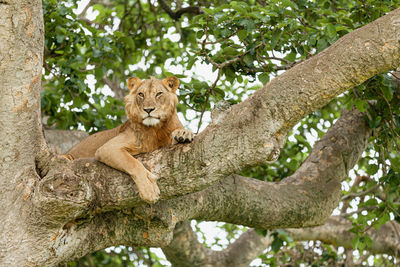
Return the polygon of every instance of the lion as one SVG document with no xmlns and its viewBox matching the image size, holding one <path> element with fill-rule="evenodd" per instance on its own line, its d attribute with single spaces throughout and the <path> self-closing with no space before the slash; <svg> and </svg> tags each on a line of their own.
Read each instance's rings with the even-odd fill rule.
<svg viewBox="0 0 400 267">
<path fill-rule="evenodd" d="M 193 133 L 183 127 L 177 116 L 176 107 L 178 102 L 176 91 L 179 85 L 179 80 L 175 77 L 169 77 L 161 80 L 151 77 L 143 81 L 136 77 L 130 77 L 127 82 L 129 93 L 125 98 L 125 109 L 129 119 L 124 123 L 118 127 L 91 135 L 86 138 L 70 150 L 64 156 L 71 160 L 81 158 L 93 157 L 97 160 L 105 164 L 128 174 L 132 177 L 138 189 L 141 198 L 149 203 L 153 203 L 157 201 L 159 197 L 160 191 L 156 183 L 157 177 L 145 168 L 142 163 L 133 157 L 135 155 L 150 152 L 162 147 L 178 143 L 191 142 L 194 137 Z"/>
</svg>

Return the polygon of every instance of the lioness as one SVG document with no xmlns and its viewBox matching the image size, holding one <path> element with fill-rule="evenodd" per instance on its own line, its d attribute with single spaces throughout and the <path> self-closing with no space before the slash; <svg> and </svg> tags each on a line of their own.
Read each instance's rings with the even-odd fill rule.
<svg viewBox="0 0 400 267">
<path fill-rule="evenodd" d="M 129 120 L 116 128 L 96 133 L 86 138 L 70 150 L 65 156 L 70 159 L 93 157 L 102 162 L 112 167 L 122 171 L 130 175 L 136 183 L 141 198 L 147 202 L 152 203 L 158 200 L 160 192 L 156 182 L 157 177 L 147 170 L 133 155 L 153 151 L 161 147 L 176 143 L 192 142 L 193 138 L 193 134 L 190 130 L 185 130 L 178 118 L 176 111 L 176 107 L 178 100 L 175 93 L 179 85 L 179 80 L 175 77 L 168 77 L 161 81 L 153 77 L 143 81 L 136 77 L 132 77 L 127 80 L 127 85 L 130 92 L 125 98 L 125 109 L 128 116 Z"/>
</svg>

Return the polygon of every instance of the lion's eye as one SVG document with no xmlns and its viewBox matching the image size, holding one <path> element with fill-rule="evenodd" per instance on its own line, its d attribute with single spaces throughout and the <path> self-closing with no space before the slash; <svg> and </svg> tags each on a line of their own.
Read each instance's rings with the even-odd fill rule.
<svg viewBox="0 0 400 267">
<path fill-rule="evenodd" d="M 156 97 L 158 97 L 162 95 L 164 93 L 162 92 L 158 92 L 156 95 Z"/>
<path fill-rule="evenodd" d="M 139 91 L 138 96 L 142 98 L 144 97 L 144 94 L 141 92 L 140 93 Z"/>
</svg>

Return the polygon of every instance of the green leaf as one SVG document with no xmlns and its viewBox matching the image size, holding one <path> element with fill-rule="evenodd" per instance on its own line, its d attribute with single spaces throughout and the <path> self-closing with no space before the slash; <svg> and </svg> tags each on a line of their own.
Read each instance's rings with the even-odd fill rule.
<svg viewBox="0 0 400 267">
<path fill-rule="evenodd" d="M 238 37 L 240 41 L 243 41 L 248 35 L 248 34 L 247 30 L 240 30 L 237 34 Z"/>
<path fill-rule="evenodd" d="M 366 100 L 358 99 L 355 101 L 355 105 L 358 110 L 362 112 L 365 112 L 367 110 L 368 106 L 368 104 Z"/>
<path fill-rule="evenodd" d="M 327 46 L 328 48 L 328 43 L 326 39 L 322 38 L 318 40 L 317 45 L 317 51 L 318 53 L 325 49 Z"/>
<path fill-rule="evenodd" d="M 65 35 L 61 34 L 56 34 L 56 39 L 58 43 L 62 43 L 64 41 L 65 37 Z"/>
<path fill-rule="evenodd" d="M 296 58 L 297 54 L 293 52 L 289 53 L 286 57 L 285 55 L 285 59 L 290 61 L 293 62 L 297 59 Z"/>
<path fill-rule="evenodd" d="M 265 237 L 267 235 L 268 231 L 268 230 L 256 228 L 254 228 L 255 232 L 260 235 Z"/>
<path fill-rule="evenodd" d="M 375 128 L 379 127 L 382 120 L 382 117 L 380 116 L 376 116 L 378 117 L 375 117 L 368 121 L 369 125 L 371 128 Z"/>
<path fill-rule="evenodd" d="M 374 221 L 374 227 L 375 229 L 379 229 L 382 225 L 389 221 L 390 221 L 390 216 L 388 212 L 385 212 L 385 214 L 379 218 L 375 223 Z"/>
<path fill-rule="evenodd" d="M 231 4 L 232 8 L 236 11 L 241 14 L 247 14 L 246 8 L 245 10 L 241 5 L 237 4 L 234 0 Z"/>
<path fill-rule="evenodd" d="M 276 236 L 271 244 L 271 248 L 275 253 L 279 251 L 283 244 L 283 240 Z"/>
<path fill-rule="evenodd" d="M 221 88 L 215 87 L 213 90 L 215 93 L 218 99 L 224 99 L 225 95 L 225 93 Z"/>
<path fill-rule="evenodd" d="M 274 49 L 275 48 L 277 43 L 280 39 L 282 32 L 278 31 L 279 32 L 275 32 L 272 37 L 271 40 L 271 49 Z"/>
<path fill-rule="evenodd" d="M 281 0 L 282 2 L 282 6 L 285 7 L 290 7 L 296 9 L 298 9 L 298 7 L 293 1 L 289 0 Z"/>
<path fill-rule="evenodd" d="M 392 86 L 381 86 L 381 90 L 383 94 L 388 101 L 391 101 L 393 97 L 393 90 Z"/>
<path fill-rule="evenodd" d="M 366 244 L 363 238 L 360 238 L 359 243 L 358 241 L 357 248 L 360 250 L 364 250 L 364 249 L 366 245 Z"/>
<path fill-rule="evenodd" d="M 187 68 L 188 70 L 192 69 L 193 66 L 197 59 L 196 57 L 191 57 L 188 62 L 187 64 Z"/>
<path fill-rule="evenodd" d="M 255 29 L 255 24 L 253 20 L 248 19 L 246 25 L 247 31 L 250 31 Z"/>
<path fill-rule="evenodd" d="M 371 164 L 367 166 L 367 170 L 366 170 L 369 175 L 372 175 L 376 174 L 379 169 L 379 166 L 375 164 Z"/>
<path fill-rule="evenodd" d="M 253 66 L 253 62 L 254 60 L 252 56 L 248 54 L 247 54 L 243 57 L 243 61 L 249 66 Z"/>
<path fill-rule="evenodd" d="M 235 49 L 231 47 L 225 47 L 223 50 L 223 54 L 226 55 L 235 56 L 239 54 L 240 52 Z"/>
<path fill-rule="evenodd" d="M 335 26 L 331 25 L 333 24 L 328 24 L 325 29 L 326 33 L 327 34 L 329 38 L 334 39 L 332 38 L 336 37 L 336 30 Z"/>
<path fill-rule="evenodd" d="M 353 249 L 357 249 L 359 244 L 359 236 L 355 236 L 352 240 L 352 245 Z"/>
<path fill-rule="evenodd" d="M 102 51 L 96 48 L 93 48 L 92 52 L 93 50 L 93 57 L 96 58 L 100 57 L 103 53 L 102 52 Z"/>
<path fill-rule="evenodd" d="M 223 37 L 227 37 L 231 32 L 228 28 L 224 28 L 219 32 L 221 32 L 221 36 Z"/>
<path fill-rule="evenodd" d="M 263 84 L 264 85 L 269 82 L 270 78 L 268 73 L 263 73 L 259 75 L 258 74 L 258 78 Z"/>
</svg>

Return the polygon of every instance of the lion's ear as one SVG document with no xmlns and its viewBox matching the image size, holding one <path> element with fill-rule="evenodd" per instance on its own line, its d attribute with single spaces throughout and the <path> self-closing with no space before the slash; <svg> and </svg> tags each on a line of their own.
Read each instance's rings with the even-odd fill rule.
<svg viewBox="0 0 400 267">
<path fill-rule="evenodd" d="M 177 89 L 179 86 L 179 82 L 178 78 L 177 78 L 173 76 L 166 78 L 163 80 L 162 81 L 166 87 L 174 93 L 175 93 Z"/>
<path fill-rule="evenodd" d="M 131 91 L 136 88 L 137 88 L 139 84 L 140 86 L 141 80 L 139 78 L 135 77 L 132 77 L 127 80 L 127 86 L 129 90 L 130 91 Z"/>
</svg>

